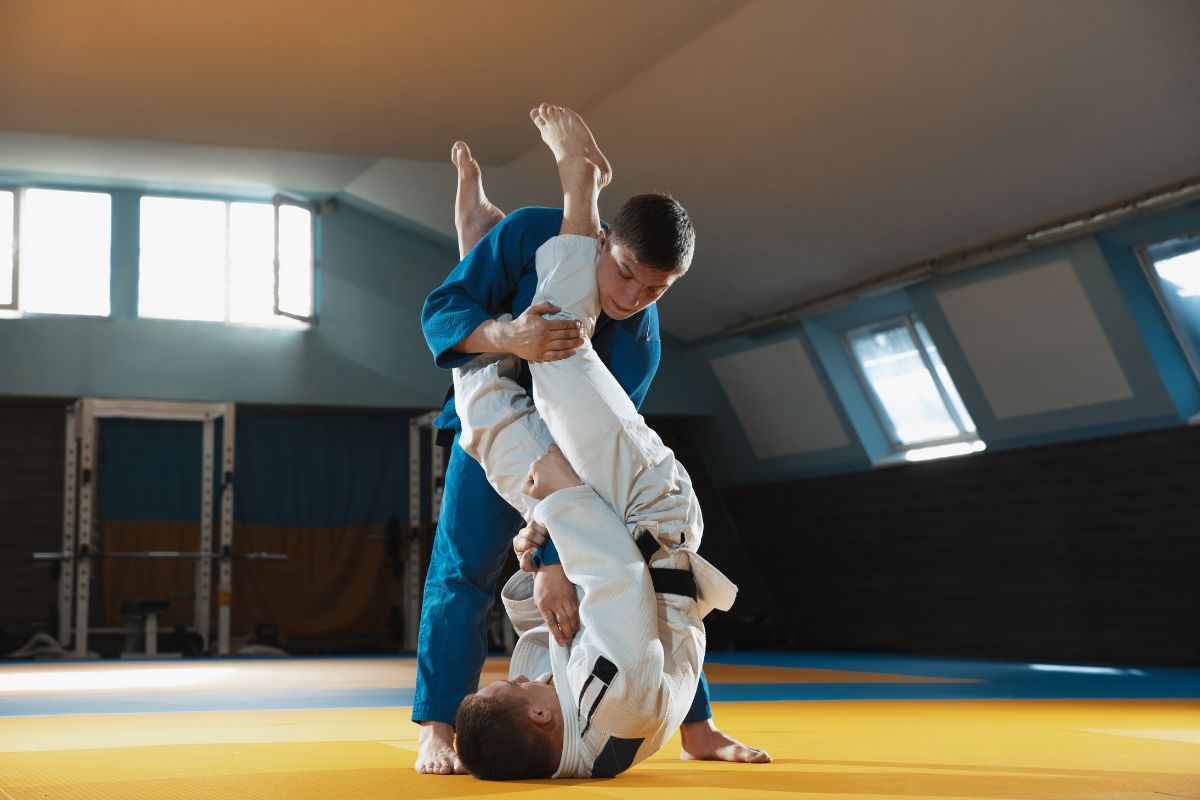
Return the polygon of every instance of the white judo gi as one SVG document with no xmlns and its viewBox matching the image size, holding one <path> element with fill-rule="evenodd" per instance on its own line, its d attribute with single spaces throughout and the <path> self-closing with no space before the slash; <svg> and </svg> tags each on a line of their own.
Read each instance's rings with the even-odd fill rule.
<svg viewBox="0 0 1200 800">
<path fill-rule="evenodd" d="M 532 365 L 534 400 L 513 379 L 520 363 L 513 356 L 482 356 L 454 373 L 456 404 L 463 425 L 460 446 L 480 462 L 495 489 L 527 518 L 544 524 L 558 549 L 564 571 L 580 593 L 579 628 L 570 646 L 555 643 L 532 599 L 533 575 L 519 571 L 505 586 L 501 595 L 519 637 L 510 666 L 510 676 L 553 674 L 565 726 L 562 758 L 554 778 L 612 777 L 657 752 L 681 724 L 694 698 L 705 652 L 703 618 L 711 608 L 729 609 L 737 588 L 697 553 L 704 525 L 688 474 L 648 425 L 587 341 L 571 358 Z M 558 235 L 537 250 L 538 289 L 531 304 L 546 300 L 563 309 L 559 316 L 581 320 L 589 339 L 599 313 L 596 239 Z M 530 465 L 555 442 L 586 485 L 552 493 L 540 503 L 520 492 Z"/>
</svg>

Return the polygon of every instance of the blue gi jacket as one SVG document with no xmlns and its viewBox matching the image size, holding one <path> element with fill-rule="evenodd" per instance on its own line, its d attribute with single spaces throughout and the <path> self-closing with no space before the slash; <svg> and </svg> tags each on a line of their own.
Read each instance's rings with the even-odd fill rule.
<svg viewBox="0 0 1200 800">
<path fill-rule="evenodd" d="M 535 255 L 538 248 L 560 231 L 563 215 L 562 209 L 531 207 L 513 211 L 484 236 L 425 302 L 422 312 L 423 333 L 438 366 L 449 369 L 464 364 L 474 356 L 451 349 L 483 322 L 505 312 L 517 316 L 529 307 L 537 285 Z M 601 315 L 591 341 L 594 349 L 638 408 L 642 403 L 661 359 L 661 344 L 656 306 L 652 306 L 621 322 Z M 440 429 L 462 430 L 452 396 L 434 424 Z M 532 390 L 529 370 L 522 370 L 520 381 L 527 391 Z M 543 555 L 545 563 L 555 563 L 557 559 L 551 545 Z"/>
</svg>

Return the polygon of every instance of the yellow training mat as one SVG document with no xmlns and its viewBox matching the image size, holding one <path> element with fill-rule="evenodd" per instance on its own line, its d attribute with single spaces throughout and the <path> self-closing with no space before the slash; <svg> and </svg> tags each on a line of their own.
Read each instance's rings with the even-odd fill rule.
<svg viewBox="0 0 1200 800">
<path fill-rule="evenodd" d="M 769 750 L 776 760 L 768 766 L 681 762 L 678 738 L 645 763 L 612 780 L 487 783 L 469 777 L 420 775 L 413 771 L 417 731 L 406 707 L 328 707 L 340 697 L 349 705 L 379 687 L 411 685 L 411 659 L 156 663 L 16 664 L 0 667 L 0 800 L 211 800 L 295 798 L 462 798 L 501 795 L 507 800 L 548 797 L 725 800 L 780 798 L 1001 798 L 1019 800 L 1157 800 L 1200 797 L 1200 699 L 930 699 L 936 692 L 995 692 L 999 678 L 969 678 L 970 664 L 941 679 L 932 666 L 908 677 L 883 660 L 877 673 L 860 657 L 839 671 L 826 659 L 818 666 L 794 669 L 773 664 L 709 664 L 714 697 L 752 691 L 762 695 L 753 701 L 718 701 L 713 706 L 717 722 L 729 734 Z M 213 711 L 166 710 L 171 704 L 268 702 L 279 688 L 314 691 L 307 707 Z M 840 692 L 863 699 L 820 700 L 813 692 Z M 1139 671 L 1127 671 L 1135 687 L 1155 678 Z M 899 692 L 909 699 L 869 699 L 872 692 Z M 1186 690 L 1192 678 L 1166 675 Z M 503 660 L 489 662 L 489 672 L 503 673 Z M 1079 687 L 1079 676 L 1067 674 L 1064 686 Z M 1060 672 L 1029 672 L 1059 680 Z M 73 712 L 110 706 L 108 713 Z M 1026 690 L 1046 693 L 1047 683 Z"/>
<path fill-rule="evenodd" d="M 762 766 L 680 762 L 677 740 L 650 760 L 613 780 L 495 784 L 464 777 L 423 776 L 412 771 L 417 733 L 402 709 L 379 709 L 32 717 L 0 719 L 0 796 L 8 800 L 137 800 L 327 798 L 540 797 L 552 786 L 561 797 L 679 798 L 681 791 L 698 800 L 778 795 L 849 798 L 1148 798 L 1200 798 L 1200 702 L 1107 701 L 824 702 L 722 703 L 713 708 L 723 729 L 772 751 L 776 763 Z"/>
</svg>

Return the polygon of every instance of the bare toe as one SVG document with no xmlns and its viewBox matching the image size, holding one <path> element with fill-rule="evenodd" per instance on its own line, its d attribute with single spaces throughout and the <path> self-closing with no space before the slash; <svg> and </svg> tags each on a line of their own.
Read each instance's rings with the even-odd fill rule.
<svg viewBox="0 0 1200 800">
<path fill-rule="evenodd" d="M 458 140 L 452 147 L 451 154 L 451 161 L 458 169 L 462 178 L 473 178 L 478 177 L 480 172 L 478 162 L 473 158 L 470 150 L 466 143 Z"/>
</svg>

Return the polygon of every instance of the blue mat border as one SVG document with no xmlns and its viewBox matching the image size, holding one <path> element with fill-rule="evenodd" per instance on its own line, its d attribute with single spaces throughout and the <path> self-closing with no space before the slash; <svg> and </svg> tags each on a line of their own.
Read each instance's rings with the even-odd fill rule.
<svg viewBox="0 0 1200 800">
<path fill-rule="evenodd" d="M 713 702 L 761 702 L 784 701 L 819 702 L 867 701 L 1116 699 L 1145 700 L 1200 699 L 1200 670 L 1072 665 L 1043 665 L 879 655 L 818 653 L 709 653 L 708 664 L 718 664 L 870 672 L 932 678 L 934 683 L 711 683 Z M 413 688 L 387 688 L 234 692 L 143 692 L 123 694 L 20 695 L 0 698 L 0 717 L 61 715 L 376 708 L 403 708 L 413 704 Z M 10 662 L 0 666 L 1 671 L 67 663 L 132 663 L 96 659 L 47 662 Z M 213 664 L 229 661 L 262 661 L 278 659 L 233 658 L 198 661 L 139 659 L 136 663 Z M 375 659 L 411 661 L 413 656 L 310 656 L 319 661 Z M 973 682 L 936 682 L 937 677 L 951 681 L 967 679 Z"/>
</svg>

